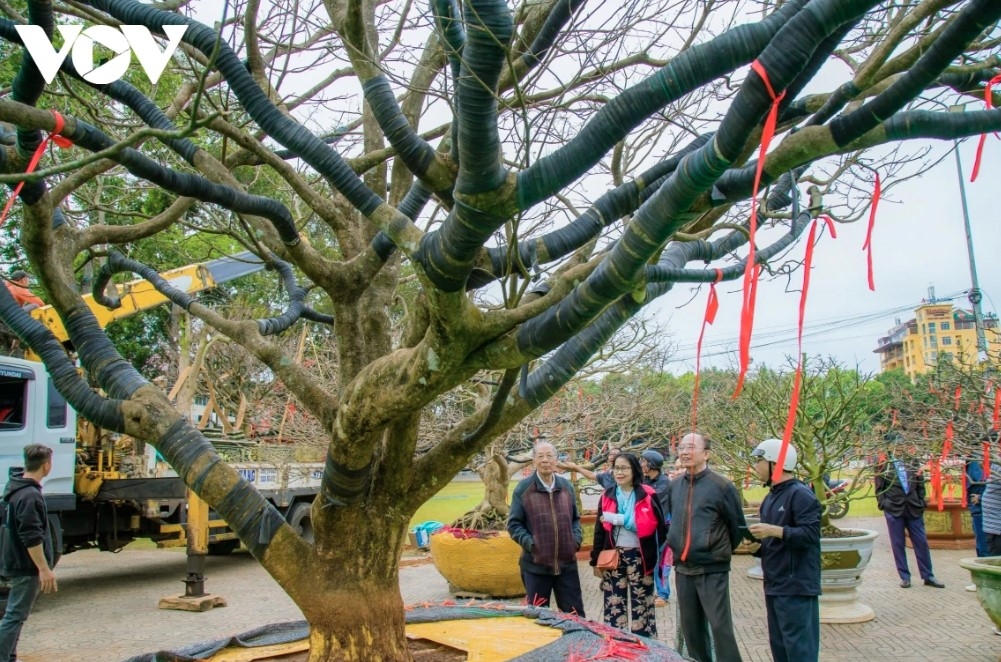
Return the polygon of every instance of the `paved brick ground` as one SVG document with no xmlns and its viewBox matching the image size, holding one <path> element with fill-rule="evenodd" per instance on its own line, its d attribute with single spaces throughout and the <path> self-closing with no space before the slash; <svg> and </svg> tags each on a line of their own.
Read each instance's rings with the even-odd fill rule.
<svg viewBox="0 0 1001 662">
<path fill-rule="evenodd" d="M 230 606 L 200 614 L 157 610 L 159 596 L 183 593 L 184 555 L 176 551 L 125 551 L 115 555 L 90 551 L 65 556 L 58 569 L 60 592 L 41 597 L 23 633 L 19 656 L 26 662 L 75 662 L 116 661 L 137 654 L 236 634 L 264 624 L 301 618 L 301 613 L 247 554 L 209 559 L 208 584 L 211 590 L 227 598 Z M 970 576 L 957 565 L 971 551 L 933 551 L 936 575 L 948 586 L 943 591 L 917 584 L 909 590 L 899 589 L 882 519 L 847 519 L 846 524 L 878 529 L 877 549 L 859 593 L 875 609 L 878 619 L 863 625 L 822 627 L 822 660 L 836 662 L 918 660 L 984 662 L 1001 660 L 1001 637 L 995 635 L 974 594 L 963 590 Z M 747 661 L 769 660 L 761 584 L 743 574 L 752 561 L 749 557 L 737 557 L 731 581 L 731 596 L 738 638 Z M 430 564 L 402 568 L 401 589 L 405 602 L 448 600 L 447 584 Z M 581 567 L 588 616 L 600 619 L 601 597 L 597 581 L 583 563 Z M 660 635 L 666 642 L 674 639 L 674 606 L 661 609 Z"/>
</svg>

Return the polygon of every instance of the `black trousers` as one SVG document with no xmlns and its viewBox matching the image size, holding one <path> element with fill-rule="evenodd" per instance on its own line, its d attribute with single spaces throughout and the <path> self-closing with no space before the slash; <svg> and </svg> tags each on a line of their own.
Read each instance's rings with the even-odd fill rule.
<svg viewBox="0 0 1001 662">
<path fill-rule="evenodd" d="M 555 593 L 557 607 L 563 612 L 574 613 L 581 618 L 585 618 L 581 584 L 576 563 L 571 566 L 566 566 L 559 575 L 537 574 L 521 570 L 521 576 L 526 589 L 526 601 L 528 605 L 543 607 L 550 607 L 550 594 Z"/>
<path fill-rule="evenodd" d="M 819 602 L 817 596 L 769 596 L 765 596 L 770 647 L 774 662 L 817 662 L 819 655 Z"/>
<path fill-rule="evenodd" d="M 741 657 L 734 633 L 729 594 L 729 571 L 699 575 L 686 575 L 675 571 L 676 590 L 680 615 L 680 625 L 690 657 L 698 662 L 712 662 L 713 658 L 706 629 L 707 622 L 712 632 L 716 662 L 741 662 Z"/>
<path fill-rule="evenodd" d="M 1001 555 L 1001 535 L 993 534 L 986 534 L 988 551 L 989 556 Z"/>
</svg>

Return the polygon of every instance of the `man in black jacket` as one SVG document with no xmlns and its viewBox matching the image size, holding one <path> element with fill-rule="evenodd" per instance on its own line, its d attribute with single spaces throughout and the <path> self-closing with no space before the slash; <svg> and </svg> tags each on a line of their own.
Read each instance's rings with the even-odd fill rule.
<svg viewBox="0 0 1001 662">
<path fill-rule="evenodd" d="M 691 433 L 682 438 L 678 446 L 679 457 L 687 472 L 672 481 L 667 495 L 671 517 L 667 541 L 673 552 L 676 590 L 680 616 L 680 628 L 688 655 L 698 662 L 709 662 L 712 658 L 706 624 L 711 628 L 716 662 L 739 662 L 741 658 L 734 632 L 729 595 L 729 577 L 731 556 L 741 539 L 741 528 L 745 523 L 739 495 L 731 482 L 708 468 L 710 441 L 701 434 Z"/>
<path fill-rule="evenodd" d="M 40 444 L 30 444 L 24 448 L 24 472 L 22 477 L 10 477 L 4 490 L 5 513 L 0 550 L 0 575 L 9 578 L 11 586 L 6 609 L 0 624 L 0 661 L 15 660 L 19 635 L 39 592 L 53 592 L 57 590 L 56 578 L 51 568 L 54 556 L 47 524 L 47 514 L 40 483 L 52 470 L 52 449 Z"/>
<path fill-rule="evenodd" d="M 513 493 L 507 528 L 511 538 L 523 548 L 519 563 L 529 605 L 548 607 L 553 592 L 560 610 L 585 617 L 576 553 L 582 543 L 582 530 L 572 485 L 565 479 L 555 474 L 557 466 L 557 455 L 553 444 L 539 442 L 533 452 L 534 474 L 520 482 Z"/>
<path fill-rule="evenodd" d="M 911 578 L 905 548 L 905 528 L 912 543 L 920 575 L 927 587 L 944 588 L 944 584 L 934 577 L 924 521 L 925 499 L 925 483 L 923 474 L 913 461 L 904 459 L 903 436 L 893 432 L 887 439 L 896 443 L 893 455 L 888 461 L 884 460 L 877 468 L 875 479 L 875 490 L 878 508 L 883 512 L 887 525 L 892 551 L 902 588 L 910 588 Z"/>
<path fill-rule="evenodd" d="M 762 484 L 771 487 L 760 508 L 760 523 L 749 526 L 750 533 L 761 541 L 761 546 L 756 555 L 761 557 L 770 647 L 774 662 L 815 662 L 819 656 L 819 604 L 821 568 L 820 557 L 821 506 L 812 489 L 793 476 L 797 461 L 796 448 L 788 446 L 781 477 L 777 482 L 772 480 L 782 443 L 779 439 L 767 439 L 759 444 L 750 455 L 757 460 L 754 469 Z"/>
</svg>

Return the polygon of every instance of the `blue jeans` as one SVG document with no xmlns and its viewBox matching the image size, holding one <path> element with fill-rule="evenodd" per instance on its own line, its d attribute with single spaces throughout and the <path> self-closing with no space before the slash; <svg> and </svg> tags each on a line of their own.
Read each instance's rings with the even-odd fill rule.
<svg viewBox="0 0 1001 662">
<path fill-rule="evenodd" d="M 669 579 L 671 571 L 671 566 L 665 565 L 657 565 L 654 570 L 654 575 L 656 595 L 666 600 L 670 598 L 670 584 Z"/>
<path fill-rule="evenodd" d="M 986 535 L 983 529 L 982 520 L 982 513 L 971 513 L 971 518 L 975 539 L 976 557 L 982 557 L 991 556 L 988 552 Z"/>
<path fill-rule="evenodd" d="M 0 662 L 16 662 L 16 650 L 21 630 L 40 591 L 40 578 L 36 575 L 14 577 L 10 579 L 11 588 L 8 598 L 6 610 L 0 623 Z"/>
</svg>

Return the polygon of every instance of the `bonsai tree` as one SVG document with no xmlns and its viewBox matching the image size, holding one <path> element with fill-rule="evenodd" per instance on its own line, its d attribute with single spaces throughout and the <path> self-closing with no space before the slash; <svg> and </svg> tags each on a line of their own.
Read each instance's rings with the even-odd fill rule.
<svg viewBox="0 0 1001 662">
<path fill-rule="evenodd" d="M 50 333 L 0 289 L 0 318 L 43 359 L 59 390 L 83 417 L 106 429 L 150 442 L 189 485 L 224 518 L 311 623 L 310 660 L 408 660 L 397 563 L 411 515 L 485 447 L 558 393 L 628 321 L 679 284 L 743 280 L 747 291 L 822 211 L 847 220 L 863 212 L 869 201 L 850 192 L 872 183 L 870 149 L 896 149 L 883 181 L 921 169 L 903 144 L 916 138 L 953 140 L 1001 129 L 1001 108 L 956 114 L 923 109 L 924 95 L 981 101 L 997 66 L 993 39 L 1001 7 L 995 0 L 879 6 L 870 0 L 790 0 L 737 16 L 734 4 L 608 3 L 593 8 L 578 0 L 542 0 L 510 5 L 502 0 L 435 0 L 429 8 L 403 1 L 331 0 L 303 5 L 248 3 L 211 28 L 192 19 L 192 4 L 91 0 L 70 6 L 31 0 L 2 8 L 5 52 L 22 58 L 3 69 L 10 95 L 0 101 L 0 120 L 17 128 L 6 133 L 0 172 L 7 183 L 24 183 L 6 227 L 64 324 L 82 363 L 101 391 L 91 389 Z M 99 304 L 115 306 L 105 287 L 122 273 L 139 273 L 186 310 L 254 356 L 258 370 L 272 372 L 323 430 L 325 471 L 312 514 L 314 543 L 299 537 L 275 509 L 220 458 L 201 432 L 174 409 L 166 393 L 126 361 L 82 301 L 76 275 L 82 264 L 101 259 L 92 288 Z M 108 84 L 82 78 L 68 60 L 49 83 L 20 45 L 14 22 L 30 22 L 51 39 L 55 24 L 78 19 L 115 26 L 184 27 L 176 63 L 152 86 L 139 69 Z M 135 249 L 170 231 L 183 239 L 223 234 L 266 260 L 281 291 L 258 320 L 237 320 L 157 279 L 158 258 L 138 259 Z M 337 349 L 335 390 L 274 340 L 299 323 L 315 324 Z M 420 427 L 440 398 L 476 379 L 490 381 L 490 396 L 429 445 L 421 444 Z M 800 181 L 817 181 L 828 199 L 800 203 Z M 49 133 L 68 139 L 72 147 L 44 152 Z M 836 79 L 814 80 L 829 59 L 838 62 Z M 210 252 L 196 241 L 186 250 Z M 777 231 L 756 234 L 765 222 Z"/>
<path fill-rule="evenodd" d="M 864 458 L 877 454 L 883 447 L 883 430 L 878 419 L 891 400 L 884 386 L 870 375 L 842 367 L 834 358 L 818 358 L 804 360 L 800 397 L 790 443 L 796 448 L 798 455 L 798 472 L 806 482 L 811 483 L 823 506 L 822 528 L 829 531 L 833 528 L 830 521 L 830 504 L 835 499 L 851 500 L 861 498 L 868 490 L 875 465 L 864 462 Z M 792 370 L 776 371 L 762 367 L 748 383 L 746 397 L 755 410 L 755 424 L 761 438 L 783 438 L 793 380 Z M 824 477 L 839 474 L 849 481 L 842 493 L 830 495 Z M 748 441 L 749 451 L 760 439 Z"/>
<path fill-rule="evenodd" d="M 963 465 L 958 460 L 985 458 L 989 456 L 990 440 L 995 437 L 1001 424 L 1001 399 L 998 395 L 995 368 L 1000 357 L 993 353 L 981 364 L 968 355 L 959 354 L 954 361 L 939 361 L 929 372 L 917 375 L 914 380 L 888 378 L 887 383 L 892 385 L 892 402 L 886 417 L 886 427 L 902 436 L 905 448 L 917 458 L 927 463 L 930 476 L 929 500 L 941 504 L 946 498 L 959 499 L 964 484 Z"/>
</svg>

